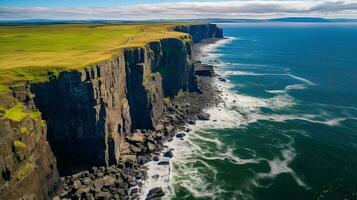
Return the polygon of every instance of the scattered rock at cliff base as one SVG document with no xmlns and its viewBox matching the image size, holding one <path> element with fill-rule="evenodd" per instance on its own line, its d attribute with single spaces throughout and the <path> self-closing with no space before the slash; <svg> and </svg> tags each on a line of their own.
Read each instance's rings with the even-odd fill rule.
<svg viewBox="0 0 357 200">
<path fill-rule="evenodd" d="M 153 159 L 153 161 L 159 161 L 159 156 L 154 156 Z"/>
<path fill-rule="evenodd" d="M 148 142 L 147 145 L 148 149 L 150 152 L 154 152 L 156 148 L 155 144 L 151 143 L 153 142 Z"/>
<path fill-rule="evenodd" d="M 140 130 L 136 130 L 131 138 L 129 138 L 129 141 L 134 142 L 143 142 L 144 140 L 144 136 L 141 132 Z"/>
<path fill-rule="evenodd" d="M 222 82 L 226 82 L 228 81 L 224 78 L 219 77 L 218 79 Z"/>
<path fill-rule="evenodd" d="M 165 194 L 162 189 L 161 187 L 157 187 L 152 189 L 151 189 L 148 194 L 146 198 L 146 200 L 152 200 L 156 198 L 162 199 L 159 197 L 163 197 Z"/>
<path fill-rule="evenodd" d="M 197 115 L 197 116 L 199 120 L 209 120 L 210 119 L 210 115 L 207 113 L 202 112 Z"/>
<path fill-rule="evenodd" d="M 171 150 L 164 152 L 164 157 L 167 157 L 172 158 L 173 156 L 173 154 Z"/>
<path fill-rule="evenodd" d="M 196 75 L 200 76 L 204 76 L 213 77 L 215 75 L 214 71 L 214 67 L 213 65 L 209 65 L 196 62 L 194 65 L 194 68 Z"/>
<path fill-rule="evenodd" d="M 161 161 L 157 163 L 159 164 L 157 165 L 169 165 L 169 161 Z"/>
<path fill-rule="evenodd" d="M 186 136 L 186 134 L 182 132 L 178 133 L 176 135 L 177 138 L 182 138 Z"/>
</svg>

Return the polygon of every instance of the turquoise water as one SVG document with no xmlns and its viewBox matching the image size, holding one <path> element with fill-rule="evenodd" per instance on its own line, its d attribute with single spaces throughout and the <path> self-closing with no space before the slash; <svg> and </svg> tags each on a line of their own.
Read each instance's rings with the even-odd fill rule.
<svg viewBox="0 0 357 200">
<path fill-rule="evenodd" d="M 357 24 L 233 24 L 223 26 L 226 36 L 231 38 L 220 45 L 206 49 L 205 62 L 214 63 L 218 66 L 218 73 L 227 79 L 228 83 L 216 82 L 223 91 L 222 96 L 226 103 L 207 111 L 212 115 L 211 122 L 200 122 L 183 142 L 177 145 L 175 156 L 172 162 L 171 182 L 175 190 L 174 199 L 311 199 L 357 199 Z"/>
</svg>

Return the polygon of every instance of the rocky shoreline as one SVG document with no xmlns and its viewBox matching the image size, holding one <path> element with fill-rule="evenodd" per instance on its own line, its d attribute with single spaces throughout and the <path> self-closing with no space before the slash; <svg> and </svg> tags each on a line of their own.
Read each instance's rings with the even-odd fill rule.
<svg viewBox="0 0 357 200">
<path fill-rule="evenodd" d="M 171 100 L 167 99 L 163 114 L 154 130 L 135 130 L 133 136 L 125 138 L 122 159 L 118 164 L 107 167 L 92 167 L 91 169 L 68 176 L 62 177 L 62 185 L 57 195 L 52 199 L 140 199 L 142 181 L 147 178 L 147 170 L 144 164 L 152 160 L 158 161 L 158 165 L 167 165 L 170 163 L 165 160 L 159 162 L 159 156 L 161 152 L 164 157 L 172 158 L 173 154 L 165 145 L 165 141 L 172 141 L 174 137 L 183 138 L 190 130 L 186 128 L 186 124 L 195 124 L 196 120 L 208 120 L 210 116 L 202 111 L 203 109 L 217 105 L 221 100 L 218 94 L 219 92 L 212 84 L 212 76 L 198 75 L 196 77 L 199 88 L 199 92 L 180 92 L 175 99 Z M 214 43 L 218 39 L 210 39 L 194 45 L 193 50 L 195 65 L 200 64 L 199 60 L 201 55 L 200 49 L 204 45 Z M 165 194 L 160 187 L 150 189 L 145 199 L 161 199 Z"/>
</svg>

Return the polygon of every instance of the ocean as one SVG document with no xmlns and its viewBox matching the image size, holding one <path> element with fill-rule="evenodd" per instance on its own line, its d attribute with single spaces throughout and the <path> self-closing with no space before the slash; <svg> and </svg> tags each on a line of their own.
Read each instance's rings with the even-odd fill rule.
<svg viewBox="0 0 357 200">
<path fill-rule="evenodd" d="M 357 24 L 335 23 L 244 23 L 240 24 L 220 24 L 224 28 L 226 40 L 203 47 L 204 56 L 201 61 L 217 65 L 216 72 L 228 82 L 222 82 L 216 79 L 214 84 L 222 91 L 223 103 L 217 107 L 206 110 L 211 116 L 210 121 L 199 121 L 183 141 L 178 139 L 168 144 L 170 148 L 174 148 L 174 156 L 169 167 L 150 165 L 149 170 L 149 177 L 159 173 L 160 178 L 150 179 L 144 187 L 163 186 L 168 199 L 262 199 L 266 200 L 309 199 L 357 199 Z"/>
</svg>

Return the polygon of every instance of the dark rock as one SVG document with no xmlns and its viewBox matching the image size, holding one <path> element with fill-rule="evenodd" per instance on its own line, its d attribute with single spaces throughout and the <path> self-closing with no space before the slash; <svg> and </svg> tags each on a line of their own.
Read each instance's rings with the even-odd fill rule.
<svg viewBox="0 0 357 200">
<path fill-rule="evenodd" d="M 197 115 L 197 116 L 199 120 L 209 120 L 210 119 L 210 115 L 207 113 L 202 112 Z"/>
<path fill-rule="evenodd" d="M 148 194 L 146 198 L 146 200 L 150 200 L 155 199 L 153 198 L 163 197 L 165 194 L 162 189 L 161 187 L 158 187 L 151 189 Z"/>
<path fill-rule="evenodd" d="M 181 132 L 182 133 L 177 133 L 176 136 L 178 138 L 182 138 L 186 136 L 186 134 Z"/>
<path fill-rule="evenodd" d="M 169 161 L 162 161 L 158 162 L 158 165 L 169 165 L 170 164 Z"/>
<path fill-rule="evenodd" d="M 194 66 L 195 71 L 196 75 L 202 76 L 206 76 L 213 77 L 215 75 L 214 70 L 214 66 L 212 65 L 208 65 L 200 63 L 195 63 Z"/>
<path fill-rule="evenodd" d="M 133 194 L 139 193 L 139 188 L 135 187 L 136 188 L 131 188 L 130 193 L 130 195 L 135 195 Z"/>
<path fill-rule="evenodd" d="M 224 78 L 220 78 L 222 77 L 218 78 L 221 82 L 226 82 L 228 81 Z"/>
<path fill-rule="evenodd" d="M 153 159 L 155 161 L 159 161 L 159 156 L 154 156 Z"/>
<path fill-rule="evenodd" d="M 190 120 L 189 119 L 188 124 L 194 125 L 195 123 L 195 121 L 194 120 Z"/>
<path fill-rule="evenodd" d="M 171 150 L 170 150 L 166 152 L 164 152 L 164 157 L 167 157 L 172 158 L 173 156 L 173 154 Z"/>
</svg>

